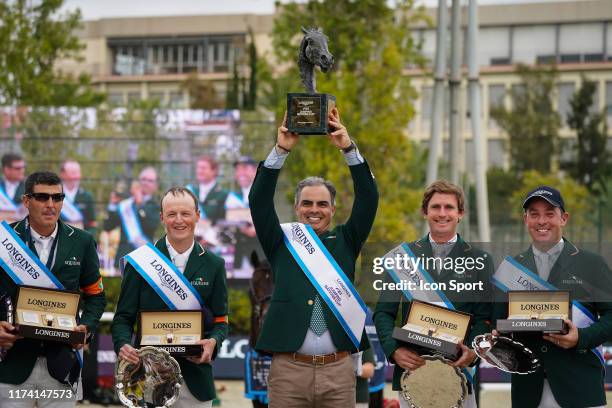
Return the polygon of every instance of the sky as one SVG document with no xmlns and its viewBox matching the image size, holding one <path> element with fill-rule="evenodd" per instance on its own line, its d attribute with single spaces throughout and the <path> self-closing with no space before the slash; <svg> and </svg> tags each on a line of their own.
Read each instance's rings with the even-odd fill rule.
<svg viewBox="0 0 612 408">
<path fill-rule="evenodd" d="M 162 16 L 177 15 L 208 14 L 237 14 L 244 13 L 273 14 L 275 0 L 127 0 L 65 0 L 64 9 L 80 8 L 85 21 L 108 17 Z M 479 0 L 478 4 L 489 4 L 543 2 L 561 2 L 566 0 Z M 429 6 L 437 6 L 438 0 L 416 0 L 420 3 Z M 467 0 L 462 0 L 462 4 L 467 4 Z"/>
</svg>

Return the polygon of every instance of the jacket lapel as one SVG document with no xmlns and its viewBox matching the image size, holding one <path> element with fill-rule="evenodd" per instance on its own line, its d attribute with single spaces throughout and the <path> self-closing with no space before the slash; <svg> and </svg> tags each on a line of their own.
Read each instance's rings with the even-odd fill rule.
<svg viewBox="0 0 612 408">
<path fill-rule="evenodd" d="M 530 246 L 527 250 L 520 254 L 515 257 L 516 260 L 530 271 L 539 276 L 532 247 Z"/>
<path fill-rule="evenodd" d="M 565 271 L 571 270 L 571 266 L 575 258 L 574 255 L 578 253 L 578 249 L 568 240 L 564 238 L 564 245 L 562 251 L 557 260 L 553 266 L 550 273 L 548 281 L 554 283 L 560 281 L 562 276 L 566 276 Z"/>
<path fill-rule="evenodd" d="M 75 243 L 75 239 L 73 237 L 75 232 L 73 228 L 67 225 L 60 221 L 58 221 L 58 239 L 55 259 L 53 265 L 52 270 L 54 274 L 63 266 Z"/>
<path fill-rule="evenodd" d="M 425 236 L 415 242 L 412 248 L 415 256 L 418 259 L 426 260 L 427 259 L 433 258 L 433 253 L 431 244 L 429 240 L 429 235 L 425 235 Z M 419 264 L 423 270 L 425 270 L 437 281 L 437 277 L 438 275 L 436 270 L 430 268 L 426 269 L 425 266 L 432 266 L 430 262 L 430 265 Z"/>
<path fill-rule="evenodd" d="M 457 234 L 457 240 L 447 257 L 448 258 L 454 259 L 465 256 L 465 253 L 471 251 L 471 246 L 467 243 Z M 440 273 L 439 281 L 446 281 L 456 273 L 453 269 L 447 269 L 443 267 Z M 443 259 L 443 261 L 443 266 L 445 263 Z M 455 263 L 453 260 L 453 266 Z"/>
</svg>

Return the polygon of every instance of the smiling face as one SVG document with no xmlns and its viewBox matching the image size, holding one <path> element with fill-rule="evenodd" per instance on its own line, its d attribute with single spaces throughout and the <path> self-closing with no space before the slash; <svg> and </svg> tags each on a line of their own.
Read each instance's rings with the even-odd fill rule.
<svg viewBox="0 0 612 408">
<path fill-rule="evenodd" d="M 28 209 L 29 217 L 29 221 L 33 229 L 39 233 L 45 235 L 52 233 L 59 218 L 63 203 L 63 201 L 55 202 L 50 198 L 43 202 L 39 201 L 32 197 L 24 195 L 23 200 L 24 207 Z M 52 185 L 37 184 L 33 186 L 32 193 L 42 193 L 55 194 L 62 193 L 62 184 Z"/>
<path fill-rule="evenodd" d="M 433 240 L 440 243 L 447 242 L 455 236 L 458 224 L 465 212 L 459 210 L 457 198 L 454 194 L 439 193 L 435 192 L 428 203 L 424 214 L 429 226 L 430 234 Z"/>
<path fill-rule="evenodd" d="M 196 164 L 196 178 L 198 182 L 207 184 L 215 180 L 217 176 L 217 168 L 214 167 L 210 161 L 206 160 L 199 160 Z"/>
<path fill-rule="evenodd" d="M 535 246 L 545 250 L 555 245 L 561 240 L 562 234 L 562 229 L 566 224 L 569 218 L 568 212 L 562 212 L 560 208 L 554 206 L 544 199 L 539 198 L 531 199 L 524 215 L 524 222 Z"/>
<path fill-rule="evenodd" d="M 299 222 L 310 225 L 318 235 L 329 229 L 332 218 L 335 212 L 335 206 L 332 205 L 330 192 L 325 185 L 316 185 L 314 186 L 307 186 L 302 189 L 299 196 L 299 200 L 295 208 L 296 215 Z"/>
<path fill-rule="evenodd" d="M 165 227 L 168 239 L 173 246 L 177 244 L 189 242 L 190 243 L 194 240 L 195 228 L 200 216 L 199 212 L 192 197 L 187 194 L 180 194 L 174 195 L 168 192 L 161 202 L 162 207 L 161 216 L 161 220 Z"/>
</svg>

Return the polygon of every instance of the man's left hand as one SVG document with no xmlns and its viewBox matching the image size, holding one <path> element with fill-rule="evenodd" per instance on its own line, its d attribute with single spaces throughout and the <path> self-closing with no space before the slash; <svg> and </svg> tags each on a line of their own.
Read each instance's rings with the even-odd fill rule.
<svg viewBox="0 0 612 408">
<path fill-rule="evenodd" d="M 202 344 L 202 353 L 200 357 L 192 357 L 186 358 L 190 361 L 197 364 L 209 363 L 212 359 L 213 354 L 216 346 L 216 340 L 212 338 L 208 339 L 204 339 L 197 342 L 196 344 Z"/>
<path fill-rule="evenodd" d="M 72 330 L 76 331 L 83 332 L 85 333 L 85 340 L 87 337 L 87 326 L 82 324 L 77 326 Z M 72 347 L 77 350 L 81 349 L 84 345 L 85 344 L 73 344 Z"/>
<path fill-rule="evenodd" d="M 331 142 L 333 144 L 339 149 L 344 149 L 350 146 L 352 142 L 345 126 L 341 124 L 339 112 L 338 112 L 337 108 L 333 108 L 328 117 L 328 124 L 336 130 L 332 132 L 328 135 Z"/>
<path fill-rule="evenodd" d="M 459 368 L 464 368 L 470 366 L 474 361 L 477 357 L 476 353 L 470 348 L 463 344 L 461 346 L 462 352 L 461 357 L 457 360 L 448 364 L 452 366 Z"/>
<path fill-rule="evenodd" d="M 560 334 L 544 334 L 543 337 L 546 340 L 551 342 L 559 347 L 566 349 L 574 348 L 578 344 L 579 336 L 578 330 L 571 320 L 565 318 L 564 321 L 568 326 L 569 330 L 567 334 L 564 335 Z"/>
</svg>

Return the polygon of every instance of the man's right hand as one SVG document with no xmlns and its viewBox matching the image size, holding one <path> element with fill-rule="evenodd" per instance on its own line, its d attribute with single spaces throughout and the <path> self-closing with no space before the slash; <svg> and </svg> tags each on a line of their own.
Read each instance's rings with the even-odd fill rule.
<svg viewBox="0 0 612 408">
<path fill-rule="evenodd" d="M 5 321 L 0 321 L 0 347 L 8 350 L 13 346 L 14 342 L 22 337 L 15 334 L 14 335 L 15 327 L 9 323 Z"/>
<path fill-rule="evenodd" d="M 425 365 L 426 361 L 418 354 L 414 351 L 406 347 L 400 347 L 396 349 L 392 355 L 392 357 L 399 366 L 406 370 L 413 371 Z"/>
<path fill-rule="evenodd" d="M 289 132 L 286 126 L 287 124 L 287 112 L 285 112 L 284 118 L 282 124 L 278 129 L 277 136 L 277 144 L 281 149 L 292 150 L 295 145 L 299 142 L 299 135 L 296 133 Z"/>
<path fill-rule="evenodd" d="M 130 345 L 126 344 L 121 347 L 121 348 L 118 355 L 119 359 L 128 361 L 130 363 L 134 364 L 138 364 L 140 359 L 137 350 Z"/>
</svg>

